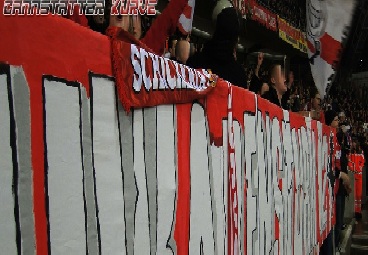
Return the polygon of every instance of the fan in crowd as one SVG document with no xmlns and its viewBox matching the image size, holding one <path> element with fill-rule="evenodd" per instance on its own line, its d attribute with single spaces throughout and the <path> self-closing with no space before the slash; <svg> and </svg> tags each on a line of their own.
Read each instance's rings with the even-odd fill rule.
<svg viewBox="0 0 368 255">
<path fill-rule="evenodd" d="M 253 92 L 262 96 L 263 95 L 268 91 L 269 91 L 269 86 L 267 82 L 261 77 L 260 73 L 260 69 L 263 62 L 264 56 L 264 55 L 261 51 L 258 55 L 257 60 L 257 65 L 255 69 L 254 74 L 252 72 L 250 76 L 251 78 L 249 88 L 249 90 Z"/>
<path fill-rule="evenodd" d="M 236 8 L 230 6 L 225 8 L 217 15 L 215 32 L 213 36 L 204 46 L 202 52 L 198 52 L 188 59 L 187 66 L 194 68 L 200 68 L 211 69 L 212 72 L 218 75 L 222 78 L 239 87 L 247 88 L 247 77 L 244 68 L 236 60 L 236 49 L 239 38 L 241 27 L 241 18 Z"/>
</svg>

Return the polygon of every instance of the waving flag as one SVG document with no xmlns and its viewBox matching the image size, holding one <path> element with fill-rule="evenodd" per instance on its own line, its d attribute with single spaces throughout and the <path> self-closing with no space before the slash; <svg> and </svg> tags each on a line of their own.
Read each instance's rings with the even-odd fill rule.
<svg viewBox="0 0 368 255">
<path fill-rule="evenodd" d="M 343 41 L 347 37 L 348 28 L 351 22 L 355 4 L 355 0 L 307 0 L 307 32 L 308 54 L 310 61 L 312 74 L 316 85 L 322 97 L 327 93 L 334 78 L 336 64 L 338 63 Z"/>
<path fill-rule="evenodd" d="M 184 34 L 186 35 L 189 34 L 192 29 L 193 18 L 195 5 L 195 0 L 188 0 L 188 3 L 184 10 L 179 19 L 178 26 L 179 30 Z"/>
</svg>

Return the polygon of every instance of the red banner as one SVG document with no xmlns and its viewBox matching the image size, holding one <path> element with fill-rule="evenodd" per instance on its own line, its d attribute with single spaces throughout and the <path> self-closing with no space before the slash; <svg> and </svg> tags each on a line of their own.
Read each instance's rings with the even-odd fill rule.
<svg viewBox="0 0 368 255">
<path fill-rule="evenodd" d="M 196 70 L 166 58 L 161 57 L 150 52 L 150 50 L 141 43 L 137 45 L 124 42 L 124 37 L 127 36 L 125 31 L 117 29 L 110 29 L 109 31 L 112 38 L 112 49 L 114 74 L 118 91 L 119 98 L 124 106 L 125 110 L 129 111 L 131 107 L 139 108 L 164 104 L 185 103 L 202 98 L 210 92 L 215 85 L 218 77 L 203 69 Z"/>
<path fill-rule="evenodd" d="M 277 31 L 277 16 L 269 10 L 266 8 L 261 6 L 255 1 L 250 1 L 250 7 L 252 15 L 251 14 L 251 19 L 256 21 L 273 31 Z"/>
</svg>

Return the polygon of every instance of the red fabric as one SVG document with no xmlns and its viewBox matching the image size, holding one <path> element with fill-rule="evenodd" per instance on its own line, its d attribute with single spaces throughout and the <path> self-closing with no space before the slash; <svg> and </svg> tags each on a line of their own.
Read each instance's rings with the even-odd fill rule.
<svg viewBox="0 0 368 255">
<path fill-rule="evenodd" d="M 178 255 L 189 255 L 190 211 L 190 139 L 191 117 L 192 104 L 176 105 L 177 123 L 177 129 L 178 171 L 178 195 L 175 225 L 174 238 L 176 241 Z"/>
<path fill-rule="evenodd" d="M 189 67 L 181 78 L 176 71 L 176 62 L 167 59 L 159 58 L 165 62 L 165 70 L 161 70 L 160 66 L 158 67 L 161 71 L 160 75 L 165 73 L 175 79 L 174 83 L 167 83 L 173 88 L 167 88 L 159 89 L 151 87 L 147 89 L 144 88 L 143 81 L 141 81 L 142 88 L 138 91 L 133 90 L 133 82 L 135 73 L 132 61 L 131 50 L 137 48 L 142 54 L 141 47 L 148 53 L 152 51 L 142 42 L 137 40 L 127 32 L 120 28 L 116 27 L 111 27 L 107 30 L 107 34 L 111 37 L 112 63 L 119 98 L 125 110 L 129 112 L 131 107 L 138 108 L 160 105 L 161 104 L 175 104 L 192 102 L 193 100 L 203 98 L 215 88 L 217 79 L 216 75 L 210 75 L 211 78 L 206 77 L 206 85 L 200 89 L 194 88 L 189 86 L 183 89 L 175 87 L 177 78 L 181 80 L 189 81 Z M 153 72 L 152 56 L 145 56 L 145 66 L 138 67 L 142 69 L 141 77 L 146 77 L 152 82 Z M 190 72 L 203 74 L 202 70 L 192 70 Z M 138 65 L 144 64 L 137 59 Z M 145 70 L 145 76 L 142 71 Z M 209 82 L 211 79 L 213 83 Z"/>
<path fill-rule="evenodd" d="M 143 39 L 139 41 L 126 31 L 120 28 L 110 26 L 105 33 L 111 38 L 111 53 L 113 72 L 116 79 L 116 85 L 118 89 L 119 98 L 126 111 L 129 111 L 132 106 L 139 107 L 145 107 L 168 103 L 186 103 L 196 99 L 203 98 L 208 92 L 208 90 L 204 91 L 186 90 L 175 90 L 174 92 L 166 90 L 155 94 L 161 98 L 167 98 L 163 101 L 159 99 L 153 100 L 153 93 L 144 90 L 140 91 L 139 96 L 135 97 L 134 93 L 131 93 L 130 87 L 126 83 L 131 81 L 134 74 L 130 58 L 130 46 L 126 43 L 134 44 L 147 51 L 161 56 L 164 52 L 167 37 L 175 31 L 180 16 L 189 0 L 176 0 L 169 3 L 160 16 L 155 20 Z M 175 72 L 175 68 L 172 62 L 169 62 L 171 74 Z"/>
<path fill-rule="evenodd" d="M 113 39 L 121 41 L 132 44 L 135 44 L 140 47 L 150 52 L 154 52 L 153 50 L 142 41 L 136 39 L 133 35 L 119 27 L 111 26 L 106 30 L 106 35 Z"/>
<path fill-rule="evenodd" d="M 237 179 L 236 170 L 241 171 L 244 169 L 236 169 L 236 164 L 232 164 L 232 159 L 234 159 L 236 151 L 235 152 L 234 131 L 234 125 L 232 108 L 233 106 L 233 87 L 229 83 L 228 88 L 228 101 L 227 103 L 228 107 L 227 111 L 228 115 L 228 123 L 227 128 L 228 132 L 227 136 L 228 138 L 227 142 L 228 152 L 227 151 L 228 157 L 227 159 L 228 163 L 228 177 L 227 179 L 229 184 L 228 187 L 228 202 L 230 206 L 227 207 L 228 217 L 227 230 L 228 228 L 228 254 L 233 255 L 238 254 L 237 249 L 240 240 L 236 238 L 239 236 L 239 227 L 237 219 L 238 219 L 239 211 L 238 195 L 237 191 L 238 187 L 238 181 L 242 181 Z"/>
<path fill-rule="evenodd" d="M 357 213 L 361 213 L 362 197 L 362 176 L 361 172 L 360 174 L 355 173 L 357 174 L 354 174 L 355 184 L 354 182 L 355 194 L 355 212 Z"/>
<path fill-rule="evenodd" d="M 355 185 L 354 183 L 355 201 L 355 212 L 357 213 L 361 213 L 362 192 L 362 178 L 364 163 L 364 157 L 363 153 L 355 153 L 349 155 L 349 167 L 354 173 Z"/>
<path fill-rule="evenodd" d="M 68 10 L 68 14 L 64 16 L 62 17 L 64 17 L 71 20 L 80 25 L 85 27 L 89 27 L 88 25 L 88 21 L 85 15 L 83 14 L 79 14 L 79 11 L 80 9 L 78 5 L 75 5 L 75 8 L 73 10 L 73 14 L 71 14 L 71 10 L 69 5 Z"/>
<path fill-rule="evenodd" d="M 277 31 L 277 15 L 272 12 L 266 8 L 265 8 L 260 5 L 255 1 L 250 1 L 249 6 L 253 12 L 253 14 L 251 17 L 251 19 L 256 21 L 265 26 L 269 29 L 273 31 Z M 240 8 L 238 9 L 241 9 L 241 5 Z"/>
<path fill-rule="evenodd" d="M 183 11 L 182 16 L 183 14 L 185 18 L 190 19 L 192 18 L 192 7 L 190 5 L 186 5 Z M 186 35 L 191 31 L 186 31 L 183 26 L 180 22 L 180 21 L 179 19 L 178 26 L 178 27 L 181 33 L 185 35 Z"/>
<path fill-rule="evenodd" d="M 274 219 L 275 225 L 274 229 L 275 233 L 275 241 L 280 241 L 280 222 L 278 218 L 276 213 L 274 213 Z M 277 254 L 280 255 L 280 245 L 278 245 L 278 249 Z"/>
<path fill-rule="evenodd" d="M 364 165 L 364 161 L 365 162 L 363 153 L 354 153 L 349 155 L 349 163 L 348 165 L 351 170 L 357 173 L 362 173 Z"/>
<path fill-rule="evenodd" d="M 320 116 L 319 120 L 321 123 L 325 123 L 325 116 L 324 111 L 320 111 Z"/>
<path fill-rule="evenodd" d="M 223 137 L 222 122 L 223 118 L 226 118 L 227 114 L 227 106 L 218 103 L 223 101 L 227 102 L 228 98 L 228 86 L 227 81 L 219 80 L 213 92 L 209 93 L 206 97 L 205 102 L 208 122 L 210 133 L 210 138 L 211 142 L 217 146 L 222 146 L 223 144 L 222 135 Z M 255 114 L 256 109 L 255 98 L 253 93 L 249 91 L 242 88 L 236 86 L 232 86 L 233 91 L 232 110 L 233 115 L 233 119 L 238 121 L 244 130 L 244 112 L 249 112 Z M 217 107 L 209 107 L 215 105 Z M 268 106 L 270 108 L 270 102 Z M 247 100 L 243 99 L 247 98 Z"/>
<path fill-rule="evenodd" d="M 118 91 L 118 95 L 121 102 L 126 111 L 130 110 L 131 106 L 128 102 L 129 94 L 130 90 L 125 87 L 125 82 L 130 79 L 128 78 L 133 76 L 133 69 L 128 61 L 130 58 L 130 48 L 128 48 L 128 43 L 134 44 L 148 51 L 152 51 L 145 44 L 138 40 L 134 38 L 134 36 L 119 27 L 110 26 L 106 31 L 106 35 L 110 36 L 111 48 L 111 59 L 113 71 L 115 78 Z"/>
<path fill-rule="evenodd" d="M 325 116 L 324 111 L 320 110 L 320 117 L 319 119 L 315 119 L 317 120 L 324 124 L 325 124 Z M 306 110 L 304 111 L 313 111 L 312 106 L 313 105 L 309 102 L 304 109 Z"/>
<path fill-rule="evenodd" d="M 228 86 L 226 82 L 222 82 L 217 84 L 216 89 L 216 93 L 210 93 L 206 98 L 205 108 L 206 108 L 211 143 L 213 143 L 217 146 L 223 146 L 223 130 L 222 121 L 227 115 L 227 104 L 219 104 L 216 102 L 227 102 L 228 94 Z M 217 107 L 210 107 L 215 105 Z"/>
<path fill-rule="evenodd" d="M 326 33 L 325 33 L 323 37 L 320 39 L 322 47 L 321 54 L 321 58 L 325 60 L 328 64 L 333 65 L 334 65 L 334 63 L 338 58 L 339 57 L 338 54 L 341 48 L 341 43 L 333 38 L 333 37 Z"/>
<path fill-rule="evenodd" d="M 180 16 L 183 12 L 189 0 L 173 0 L 168 3 L 167 7 L 163 10 L 162 14 L 157 17 L 152 24 L 150 28 L 147 32 L 145 36 L 141 41 L 149 47 L 150 47 L 155 54 L 160 55 L 164 54 L 165 44 L 167 37 L 171 35 L 175 32 L 178 22 Z"/>
<path fill-rule="evenodd" d="M 338 60 L 338 54 L 342 46 L 340 42 L 336 40 L 331 36 L 327 33 L 326 33 L 321 37 L 320 41 L 322 46 L 321 54 L 321 58 L 327 62 L 328 64 L 333 65 L 336 60 Z M 307 39 L 307 44 L 310 51 L 314 54 L 315 52 L 315 48 L 313 44 L 308 40 Z"/>
</svg>

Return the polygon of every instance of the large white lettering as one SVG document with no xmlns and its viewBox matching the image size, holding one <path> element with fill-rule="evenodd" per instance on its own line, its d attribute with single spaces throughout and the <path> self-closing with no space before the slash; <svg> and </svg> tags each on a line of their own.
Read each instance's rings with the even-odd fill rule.
<svg viewBox="0 0 368 255">
<path fill-rule="evenodd" d="M 209 165 L 207 151 L 208 153 L 208 133 L 206 123 L 204 117 L 204 111 L 202 107 L 195 103 L 193 106 L 191 118 L 191 144 L 190 159 L 191 185 L 190 208 L 190 229 L 189 254 L 214 254 L 215 250 L 212 210 L 212 203 L 210 179 Z"/>
<path fill-rule="evenodd" d="M 134 71 L 133 80 L 133 89 L 136 91 L 140 91 L 142 84 L 142 71 L 140 63 L 140 53 L 137 47 L 133 44 L 131 46 L 131 59 Z"/>
<path fill-rule="evenodd" d="M 244 123 L 239 124 L 232 110 L 232 96 L 228 97 L 228 119 L 222 120 L 222 146 L 210 145 L 209 123 L 203 106 L 195 104 L 191 111 L 191 119 L 186 124 L 190 132 L 190 156 L 188 166 L 178 167 L 179 150 L 185 145 L 177 146 L 178 106 L 168 105 L 132 111 L 131 115 L 126 115 L 116 100 L 116 91 L 112 79 L 91 76 L 91 99 L 87 99 L 85 88 L 77 83 L 44 82 L 45 124 L 44 134 L 47 144 L 45 157 L 47 161 L 45 179 L 50 185 L 46 187 L 47 195 L 51 251 L 63 249 L 70 253 L 90 251 L 96 253 L 110 253 L 115 250 L 122 254 L 175 254 L 187 247 L 190 254 L 313 254 L 318 248 L 317 239 L 321 240 L 331 227 L 332 207 L 332 191 L 327 174 L 329 158 L 329 135 L 321 124 L 284 112 L 282 117 L 269 113 L 261 107 L 254 112 L 244 112 Z M 189 87 L 200 89 L 208 74 L 201 69 L 196 77 L 196 72 L 179 64 L 167 62 L 150 53 L 141 52 L 133 46 L 133 56 L 136 66 L 134 75 L 137 89 L 165 89 Z M 2 217 L 8 220 L 0 222 L 12 234 L 4 245 L 7 251 L 17 251 L 18 239 L 14 239 L 15 230 L 23 232 L 25 225 L 18 227 L 13 208 L 24 200 L 15 201 L 12 185 L 14 181 L 12 175 L 17 174 L 13 160 L 23 156 L 9 146 L 14 138 L 7 132 L 1 132 L 0 137 L 4 142 L 0 144 L 2 173 L 1 184 L 6 190 L 0 197 L 8 206 L 0 210 Z M 17 120 L 11 107 L 12 89 L 8 85 L 7 76 L 0 73 L 0 120 L 0 126 L 5 130 L 10 128 Z M 177 201 L 183 211 L 183 204 L 177 191 L 180 183 L 185 183 L 190 191 L 190 200 L 184 202 L 188 223 L 177 218 Z M 177 84 L 168 88 L 166 73 L 175 70 L 176 75 L 168 74 Z M 151 59 L 153 75 L 141 70 L 142 64 L 149 65 Z M 60 92 L 66 99 L 67 111 L 59 112 L 65 102 L 60 99 Z M 178 226 L 189 227 L 189 232 L 175 228 Z M 190 179 L 180 182 L 186 173 L 190 174 Z M 58 137 L 62 132 L 67 139 L 59 141 Z M 70 155 L 65 159 L 59 160 L 60 155 Z M 71 244 L 60 248 L 62 242 Z M 69 208 L 61 206 L 68 202 Z M 65 122 L 60 126 L 60 117 Z M 66 222 L 75 222 L 72 226 Z"/>
<path fill-rule="evenodd" d="M 173 113 L 175 109 L 173 105 L 157 106 L 157 141 L 161 141 L 157 145 L 157 226 L 157 250 L 156 254 L 161 255 L 172 254 L 176 247 L 171 245 L 173 238 L 173 225 L 175 213 L 175 207 L 177 195 L 176 190 L 176 169 L 175 160 L 176 156 L 175 141 L 175 125 L 174 123 L 175 119 Z"/>
<path fill-rule="evenodd" d="M 134 72 L 132 86 L 135 92 L 141 91 L 142 83 L 147 91 L 151 90 L 163 90 L 168 89 L 172 90 L 177 89 L 188 89 L 203 90 L 212 85 L 212 75 L 204 70 L 195 70 L 171 60 L 164 58 L 158 56 L 148 52 L 144 49 L 132 44 L 131 47 L 131 62 Z M 152 67 L 146 64 L 152 61 Z"/>
</svg>

